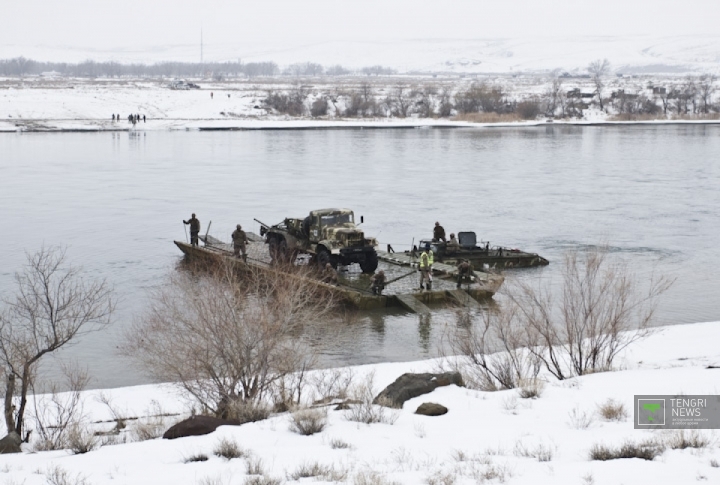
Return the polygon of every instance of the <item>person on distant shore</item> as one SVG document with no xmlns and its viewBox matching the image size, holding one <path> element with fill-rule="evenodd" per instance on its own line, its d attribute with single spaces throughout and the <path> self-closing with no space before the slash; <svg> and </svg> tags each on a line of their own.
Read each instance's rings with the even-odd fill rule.
<svg viewBox="0 0 720 485">
<path fill-rule="evenodd" d="M 191 245 L 194 246 L 198 246 L 198 235 L 200 231 L 200 221 L 196 218 L 196 214 L 192 213 L 191 217 L 188 221 L 183 220 L 183 224 L 190 225 Z"/>
<path fill-rule="evenodd" d="M 112 121 L 114 122 L 116 121 L 115 114 L 112 114 Z"/>
<path fill-rule="evenodd" d="M 143 115 L 143 123 L 146 123 L 146 115 Z"/>
<path fill-rule="evenodd" d="M 435 226 L 433 230 L 433 241 L 438 243 L 441 239 L 443 241 L 441 242 L 446 242 L 445 230 L 444 229 L 439 223 L 440 222 L 435 222 Z"/>
<path fill-rule="evenodd" d="M 233 232 L 231 236 L 233 243 L 234 257 L 240 257 L 240 252 L 242 252 L 242 257 L 243 261 L 247 262 L 247 251 L 246 247 L 248 240 L 246 234 L 242 229 L 241 225 L 238 224 Z"/>
<path fill-rule="evenodd" d="M 211 95 L 211 99 L 213 99 L 213 92 L 211 92 L 210 95 Z"/>
<path fill-rule="evenodd" d="M 129 115 L 128 116 L 128 121 L 129 123 L 133 123 L 133 115 L 131 114 Z"/>
<path fill-rule="evenodd" d="M 117 114 L 116 117 L 116 119 L 119 123 L 120 118 L 120 114 Z"/>
</svg>

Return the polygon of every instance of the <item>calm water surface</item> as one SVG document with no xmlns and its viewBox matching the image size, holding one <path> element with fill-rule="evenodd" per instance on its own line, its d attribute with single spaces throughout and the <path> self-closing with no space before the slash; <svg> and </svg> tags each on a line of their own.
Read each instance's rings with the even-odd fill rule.
<svg viewBox="0 0 720 485">
<path fill-rule="evenodd" d="M 196 211 L 204 230 L 212 219 L 211 234 L 226 240 L 237 223 L 258 232 L 253 216 L 272 224 L 288 216 L 303 217 L 311 208 L 348 207 L 365 216 L 365 232 L 398 249 L 406 249 L 414 239 L 428 236 L 436 219 L 450 232 L 473 229 L 481 239 L 542 254 L 552 262 L 542 277 L 556 275 L 564 251 L 606 241 L 644 279 L 654 270 L 678 279 L 661 303 L 658 316 L 660 324 L 720 320 L 720 215 L 720 126 L 553 127 L 475 130 L 458 129 L 117 133 L 81 134 L 6 134 L 0 136 L 0 214 L 3 226 L 3 249 L 0 253 L 0 291 L 5 296 L 13 291 L 13 273 L 22 266 L 25 251 L 35 252 L 41 245 L 67 245 L 69 258 L 94 275 L 108 278 L 120 299 L 113 329 L 87 337 L 63 354 L 89 366 L 96 387 L 111 387 L 149 381 L 114 352 L 122 329 L 144 308 L 147 290 L 159 284 L 182 256 L 171 240 L 187 238 L 181 221 Z M 396 311 L 363 315 L 323 343 L 323 362 L 335 365 L 419 359 L 435 355 L 444 324 L 453 322 L 453 313 L 444 310 L 427 319 Z M 521 278 L 540 278 L 542 271 L 526 270 Z"/>
</svg>

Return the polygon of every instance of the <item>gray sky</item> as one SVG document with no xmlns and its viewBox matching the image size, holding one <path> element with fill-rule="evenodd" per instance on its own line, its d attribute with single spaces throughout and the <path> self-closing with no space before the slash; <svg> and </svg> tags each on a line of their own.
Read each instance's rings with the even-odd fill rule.
<svg viewBox="0 0 720 485">
<path fill-rule="evenodd" d="M 421 38 L 474 38 L 528 35 L 600 35 L 663 34 L 676 35 L 716 33 L 720 9 L 720 0 L 448 0 L 435 2 L 423 0 L 266 0 L 259 1 L 191 0 L 64 0 L 57 2 L 45 0 L 4 0 L 0 20 L 0 44 L 21 44 L 54 43 L 85 47 L 119 45 L 159 45 L 195 41 L 201 25 L 214 42 L 231 42 L 235 40 L 276 39 L 291 43 L 298 39 L 311 40 Z"/>
</svg>

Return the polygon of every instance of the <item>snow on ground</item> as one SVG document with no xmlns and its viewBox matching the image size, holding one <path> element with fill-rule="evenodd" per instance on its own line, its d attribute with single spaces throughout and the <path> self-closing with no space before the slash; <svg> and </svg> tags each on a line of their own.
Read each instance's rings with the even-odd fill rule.
<svg viewBox="0 0 720 485">
<path fill-rule="evenodd" d="M 406 402 L 394 424 L 361 424 L 345 419 L 345 411 L 329 411 L 328 427 L 320 433 L 306 437 L 289 431 L 289 414 L 277 414 L 267 420 L 237 427 L 222 427 L 210 435 L 169 440 L 158 439 L 106 446 L 82 455 L 71 455 L 67 450 L 0 456 L 0 479 L 7 483 L 44 484 L 50 471 L 59 467 L 72 477 L 71 483 L 111 484 L 115 483 L 240 484 L 248 478 L 246 463 L 259 460 L 266 475 L 290 483 L 334 483 L 307 478 L 294 480 L 291 476 L 302 467 L 318 464 L 336 469 L 338 483 L 384 483 L 419 484 L 423 483 L 598 484 L 659 484 L 720 483 L 720 450 L 717 431 L 705 431 L 711 443 L 702 449 L 668 450 L 654 460 L 626 459 L 601 462 L 588 460 L 588 452 L 594 444 L 618 446 L 627 440 L 638 442 L 659 434 L 632 428 L 633 394 L 720 394 L 720 370 L 706 367 L 720 365 L 720 322 L 663 327 L 648 339 L 635 344 L 620 357 L 619 371 L 593 374 L 564 381 L 549 380 L 539 399 L 519 399 L 517 391 L 480 392 L 450 385 Z M 141 416 L 161 408 L 168 413 L 181 413 L 187 408 L 170 387 L 157 385 L 102 391 L 125 416 Z M 353 368 L 356 380 L 373 371 L 378 391 L 406 372 L 435 370 L 436 361 L 424 362 L 381 364 Z M 604 422 L 595 413 L 598 405 L 611 398 L 624 404 L 631 416 L 620 422 Z M 216 445 L 222 438 L 233 440 L 251 453 L 252 458 L 226 460 L 212 455 Z M 113 419 L 107 407 L 97 402 L 98 391 L 89 391 L 84 394 L 87 412 L 96 420 Z M 433 418 L 413 414 L 418 405 L 429 400 L 450 408 L 446 415 Z M 573 411 L 593 417 L 588 429 L 576 429 L 570 416 Z M 187 457 L 206 453 L 208 461 L 185 463 Z M 528 455 L 544 453 L 547 462 Z M 360 481 L 375 476 L 376 481 Z M 341 441 L 347 448 L 336 447 Z"/>
<path fill-rule="evenodd" d="M 314 119 L 309 117 L 293 118 L 283 115 L 274 115 L 264 108 L 263 102 L 269 91 L 288 92 L 301 85 L 308 91 L 307 108 L 316 99 L 323 97 L 336 100 L 341 110 L 349 93 L 358 90 L 363 83 L 370 83 L 378 105 L 389 95 L 394 95 L 399 86 L 403 86 L 407 94 L 414 88 L 434 87 L 438 92 L 447 89 L 454 93 L 475 82 L 502 86 L 511 100 L 520 100 L 532 96 L 541 96 L 549 84 L 548 78 L 541 76 L 494 75 L 471 77 L 445 76 L 414 76 L 318 78 L 273 78 L 253 80 L 230 80 L 224 81 L 194 80 L 201 89 L 171 90 L 168 80 L 99 79 L 93 80 L 32 77 L 21 79 L 0 79 L 0 132 L 75 130 L 178 130 L 208 128 L 217 129 L 357 127 L 487 126 L 482 124 L 411 116 L 407 118 L 387 118 L 344 119 L 336 116 L 332 102 L 328 115 Z M 608 77 L 606 95 L 619 89 L 652 97 L 652 85 L 671 88 L 684 82 L 684 77 L 668 76 Z M 564 80 L 563 90 L 578 88 L 584 93 L 592 93 L 593 89 L 588 78 L 569 78 Z M 585 111 L 585 117 L 573 123 L 604 122 L 609 117 L 606 113 L 591 109 Z M 127 119 L 130 113 L 145 115 L 148 121 L 134 126 Z M 120 115 L 120 121 L 112 121 L 112 114 Z M 546 123 L 544 119 L 538 122 L 523 122 L 527 124 Z"/>
</svg>

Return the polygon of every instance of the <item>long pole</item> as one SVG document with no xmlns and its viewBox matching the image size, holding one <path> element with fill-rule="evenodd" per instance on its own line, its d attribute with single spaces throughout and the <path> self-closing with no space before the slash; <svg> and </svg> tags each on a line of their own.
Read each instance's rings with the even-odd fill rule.
<svg viewBox="0 0 720 485">
<path fill-rule="evenodd" d="M 207 228 L 205 238 L 205 245 L 209 245 L 207 239 L 212 222 L 213 221 L 210 221 Z"/>
<path fill-rule="evenodd" d="M 185 230 L 186 238 L 186 242 L 190 243 L 189 242 L 187 230 L 187 228 L 184 222 L 183 221 L 183 226 Z"/>
</svg>

